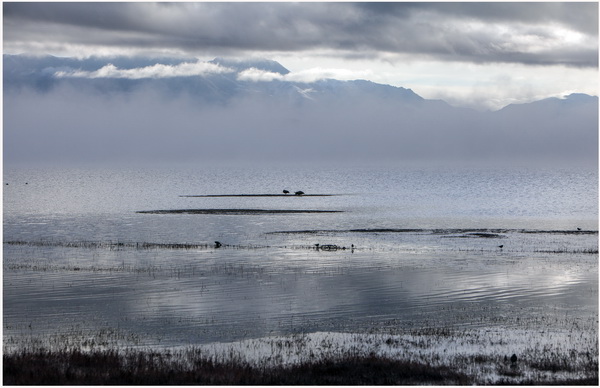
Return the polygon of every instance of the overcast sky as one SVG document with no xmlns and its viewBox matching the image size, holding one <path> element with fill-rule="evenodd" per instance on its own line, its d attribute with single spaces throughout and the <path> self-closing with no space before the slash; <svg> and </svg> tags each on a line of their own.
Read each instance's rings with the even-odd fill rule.
<svg viewBox="0 0 600 388">
<path fill-rule="evenodd" d="M 579 3 L 285 3 L 5 3 L 3 4 L 4 54 L 47 54 L 73 57 L 131 55 L 197 58 L 204 61 L 217 57 L 261 57 L 277 60 L 294 74 L 324 75 L 339 79 L 367 79 L 375 82 L 410 88 L 425 98 L 441 98 L 454 105 L 496 109 L 514 102 L 524 102 L 576 92 L 598 95 L 598 6 L 597 2 Z"/>
</svg>

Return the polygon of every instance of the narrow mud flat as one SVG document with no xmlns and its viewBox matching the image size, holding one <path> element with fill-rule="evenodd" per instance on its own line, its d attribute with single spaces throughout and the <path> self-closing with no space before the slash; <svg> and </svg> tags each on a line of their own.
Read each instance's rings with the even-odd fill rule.
<svg viewBox="0 0 600 388">
<path fill-rule="evenodd" d="M 266 234 L 309 234 L 332 233 L 421 233 L 441 235 L 450 234 L 465 234 L 461 236 L 456 237 L 471 237 L 494 238 L 502 237 L 501 234 L 506 233 L 541 234 L 574 235 L 591 235 L 598 234 L 598 231 L 592 230 L 538 230 L 516 229 L 423 229 L 375 228 L 362 228 L 360 229 L 333 229 L 311 230 L 302 230 L 280 231 L 269 232 Z"/>
<path fill-rule="evenodd" d="M 181 195 L 178 197 L 205 197 L 203 198 L 210 197 L 321 197 L 340 196 L 344 194 L 308 194 L 296 195 L 291 193 L 289 194 L 224 194 L 202 195 Z"/>
<path fill-rule="evenodd" d="M 326 210 L 303 210 L 294 209 L 288 210 L 266 209 L 177 209 L 173 210 L 160 210 L 138 211 L 135 213 L 154 214 L 203 214 L 226 215 L 254 215 L 277 214 L 288 214 L 311 213 L 341 213 L 344 211 Z"/>
</svg>

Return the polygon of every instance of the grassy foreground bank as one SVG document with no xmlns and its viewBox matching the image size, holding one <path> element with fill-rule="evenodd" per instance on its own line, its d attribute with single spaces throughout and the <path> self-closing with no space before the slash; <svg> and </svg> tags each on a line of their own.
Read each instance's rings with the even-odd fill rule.
<svg viewBox="0 0 600 388">
<path fill-rule="evenodd" d="M 227 362 L 215 362 L 209 359 L 178 359 L 164 353 L 134 352 L 122 354 L 112 351 L 95 351 L 90 353 L 78 351 L 41 352 L 4 355 L 3 376 L 5 385 L 177 385 L 185 384 L 206 385 L 427 385 L 468 385 L 480 383 L 477 378 L 458 371 L 449 366 L 435 366 L 423 363 L 375 356 L 361 357 L 348 357 L 336 360 L 323 360 L 285 367 L 259 367 L 233 361 Z M 598 385 L 597 372 L 595 376 L 577 378 L 520 380 L 518 384 L 561 385 Z M 518 375 L 517 367 L 505 366 L 506 379 L 500 379 L 493 384 L 511 384 L 515 381 L 509 378 Z"/>
<path fill-rule="evenodd" d="M 6 343 L 3 359 L 3 384 L 8 385 L 212 385 L 497 385 L 503 384 L 574 385 L 598 385 L 598 333 L 593 327 L 586 330 L 550 331 L 504 329 L 493 331 L 488 329 L 459 331 L 428 329 L 400 335 L 321 332 L 252 339 L 229 343 L 220 343 L 155 350 L 148 348 L 64 346 L 27 346 L 7 351 Z"/>
<path fill-rule="evenodd" d="M 4 356 L 4 385 L 38 385 L 42 384 L 57 385 L 102 385 L 106 384 L 129 385 L 174 385 L 185 384 L 208 385 L 361 385 L 433 384 L 469 384 L 473 382 L 471 378 L 448 367 L 436 367 L 417 362 L 401 361 L 378 357 L 349 357 L 335 361 L 325 360 L 286 367 L 259 367 L 233 361 L 227 362 L 216 362 L 206 359 L 183 360 L 173 358 L 163 353 L 132 352 L 124 355 L 109 351 L 99 351 L 88 353 L 77 351 L 68 352 L 39 352 Z"/>
</svg>

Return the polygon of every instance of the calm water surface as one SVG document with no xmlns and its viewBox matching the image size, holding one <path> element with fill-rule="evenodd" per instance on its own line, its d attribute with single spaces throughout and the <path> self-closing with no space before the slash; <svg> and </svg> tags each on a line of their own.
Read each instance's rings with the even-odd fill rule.
<svg viewBox="0 0 600 388">
<path fill-rule="evenodd" d="M 598 177 L 596 169 L 440 168 L 397 166 L 277 166 L 273 167 L 188 165 L 153 168 L 100 169 L 8 168 L 4 170 L 3 318 L 5 347 L 21 338 L 79 335 L 85 337 L 112 330 L 127 345 L 173 346 L 310 331 L 365 331 L 390 328 L 515 326 L 528 328 L 577 321 L 598 323 Z M 237 215 L 201 214 L 143 214 L 136 211 L 177 209 L 337 210 L 341 213 Z M 284 189 L 312 194 L 342 194 L 329 197 L 184 197 L 180 195 L 225 194 L 278 194 Z M 316 244 L 334 244 L 347 249 L 315 250 Z M 215 250 L 216 239 L 225 245 Z"/>
</svg>

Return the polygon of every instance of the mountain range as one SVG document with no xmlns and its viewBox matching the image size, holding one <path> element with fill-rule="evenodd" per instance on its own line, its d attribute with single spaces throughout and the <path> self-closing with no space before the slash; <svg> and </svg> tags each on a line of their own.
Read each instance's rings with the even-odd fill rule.
<svg viewBox="0 0 600 388">
<path fill-rule="evenodd" d="M 170 66 L 196 62 L 194 59 L 182 59 L 178 60 L 166 58 L 144 59 L 136 59 L 124 57 L 108 58 L 90 58 L 82 60 L 50 56 L 44 57 L 34 57 L 14 55 L 4 55 L 4 87 L 9 90 L 26 87 L 45 92 L 62 85 L 70 85 L 77 88 L 94 88 L 99 92 L 122 92 L 144 87 L 150 87 L 166 95 L 173 97 L 184 92 L 206 103 L 224 103 L 233 98 L 250 95 L 277 98 L 299 98 L 303 100 L 313 100 L 317 98 L 338 98 L 342 96 L 349 98 L 368 96 L 397 99 L 403 102 L 424 102 L 425 100 L 409 89 L 384 85 L 362 80 L 350 81 L 339 81 L 331 79 L 320 80 L 313 82 L 292 82 L 286 81 L 260 82 L 243 80 L 238 77 L 244 70 L 255 69 L 284 76 L 290 71 L 277 62 L 265 59 L 240 61 L 217 58 L 207 63 L 233 70 L 225 73 L 171 77 L 123 78 L 60 77 L 56 74 L 79 71 L 94 72 L 109 64 L 121 70 L 128 70 L 146 68 L 159 64 Z"/>
<path fill-rule="evenodd" d="M 103 146 L 90 152 L 98 158 L 123 156 L 168 158 L 171 154 L 193 158 L 199 154 L 213 156 L 221 154 L 248 156 L 256 152 L 263 156 L 336 156 L 360 157 L 468 159 L 569 158 L 598 160 L 598 98 L 581 93 L 522 104 L 512 104 L 492 113 L 451 106 L 444 101 L 425 99 L 409 89 L 360 80 L 304 79 L 296 77 L 278 62 L 263 59 L 237 60 L 219 58 L 206 62 L 189 59 L 157 58 L 90 58 L 84 59 L 3 55 L 5 157 L 17 159 L 31 153 L 23 147 L 44 138 L 34 149 L 45 155 L 69 154 L 63 145 L 48 135 L 53 130 L 84 149 L 91 147 L 86 138 L 100 139 L 100 144 L 107 144 L 116 138 L 131 137 L 123 143 L 132 144 L 131 138 L 139 139 L 141 147 Z M 50 143 L 58 147 L 54 153 L 47 150 Z"/>
</svg>

